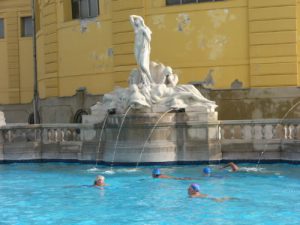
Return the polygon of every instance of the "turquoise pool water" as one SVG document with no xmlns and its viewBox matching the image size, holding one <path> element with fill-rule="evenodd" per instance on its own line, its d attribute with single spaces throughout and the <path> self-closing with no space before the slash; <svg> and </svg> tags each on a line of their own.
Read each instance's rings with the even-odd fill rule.
<svg viewBox="0 0 300 225">
<path fill-rule="evenodd" d="M 200 174 L 204 166 L 178 166 L 160 167 L 163 173 L 179 177 L 193 177 L 199 179 L 195 181 L 156 179 L 151 179 L 151 172 L 154 167 L 142 167 L 137 170 L 125 167 L 119 167 L 110 172 L 110 168 L 104 167 L 93 168 L 89 165 L 54 163 L 47 163 L 43 164 L 0 164 L 0 224 L 18 224 L 22 225 L 45 224 L 80 224 L 84 225 L 99 224 L 195 224 L 220 225 L 289 224 L 300 225 L 300 166 L 285 164 L 263 164 L 257 171 L 254 164 L 240 164 L 247 172 L 232 173 L 219 171 L 217 166 L 212 166 L 215 177 L 204 177 Z M 187 188 L 191 182 L 199 182 L 202 192 L 214 197 L 231 196 L 239 199 L 223 202 L 215 202 L 209 199 L 193 199 L 187 197 Z M 103 189 L 89 187 L 97 174 L 105 175 L 108 186 Z"/>
</svg>

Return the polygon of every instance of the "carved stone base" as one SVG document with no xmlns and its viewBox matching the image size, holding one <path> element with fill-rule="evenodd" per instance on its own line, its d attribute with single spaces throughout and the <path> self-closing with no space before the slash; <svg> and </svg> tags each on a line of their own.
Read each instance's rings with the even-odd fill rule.
<svg viewBox="0 0 300 225">
<path fill-rule="evenodd" d="M 120 127 L 123 119 L 123 115 L 114 115 L 109 117 L 106 125 L 103 149 L 103 161 L 110 163 L 157 162 L 196 161 L 222 160 L 221 145 L 218 143 L 217 114 L 216 112 L 211 113 L 187 112 L 168 113 L 163 116 L 163 113 L 138 113 L 134 112 L 127 115 L 125 119 L 122 127 Z"/>
</svg>

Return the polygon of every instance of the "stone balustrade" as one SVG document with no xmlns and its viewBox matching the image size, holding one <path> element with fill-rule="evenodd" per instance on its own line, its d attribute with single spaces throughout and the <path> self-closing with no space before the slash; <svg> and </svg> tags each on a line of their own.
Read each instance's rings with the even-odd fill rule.
<svg viewBox="0 0 300 225">
<path fill-rule="evenodd" d="M 45 144 L 50 143 L 68 142 L 81 141 L 86 141 L 87 139 L 91 140 L 83 132 L 91 131 L 95 131 L 93 138 L 95 138 L 97 129 L 94 125 L 84 124 L 40 124 L 36 125 L 20 124 L 11 124 L 6 126 L 0 127 L 0 143 L 5 143 L 28 142 L 41 142 Z"/>
<path fill-rule="evenodd" d="M 222 158 L 229 160 L 247 159 L 248 160 L 269 159 L 278 160 L 300 160 L 300 119 L 272 120 L 266 120 L 250 120 L 228 121 L 221 121 L 219 127 L 219 138 L 222 149 Z"/>
<path fill-rule="evenodd" d="M 9 124 L 0 128 L 0 161 L 33 160 L 64 160 L 87 161 L 103 161 L 103 144 L 99 142 L 101 127 L 89 124 L 42 124 L 38 125 L 18 124 Z M 227 160 L 295 160 L 300 161 L 300 119 L 287 119 L 283 120 L 246 120 L 220 121 L 217 123 L 208 123 L 217 127 L 217 135 L 210 135 L 210 142 L 219 143 L 222 154 L 222 159 Z M 103 132 L 102 142 L 105 142 L 105 132 Z"/>
<path fill-rule="evenodd" d="M 300 140 L 300 120 L 293 119 L 295 120 L 289 120 L 243 120 L 225 121 L 221 121 L 219 127 L 219 139 L 223 141 L 232 140 Z"/>
</svg>

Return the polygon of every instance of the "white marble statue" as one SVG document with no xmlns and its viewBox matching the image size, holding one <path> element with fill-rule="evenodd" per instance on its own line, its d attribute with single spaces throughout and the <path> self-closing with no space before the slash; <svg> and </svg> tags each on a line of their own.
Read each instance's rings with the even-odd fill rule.
<svg viewBox="0 0 300 225">
<path fill-rule="evenodd" d="M 130 107 L 148 112 L 164 112 L 170 109 L 179 109 L 198 110 L 209 112 L 214 112 L 217 106 L 214 102 L 207 99 L 192 85 L 177 85 L 179 78 L 173 71 L 171 67 L 163 65 L 162 63 L 150 62 L 150 48 L 151 32 L 149 28 L 145 25 L 142 17 L 134 15 L 130 16 L 130 20 L 135 32 L 135 46 L 134 51 L 138 67 L 133 69 L 130 74 L 128 80 L 129 88 L 117 88 L 112 92 L 104 95 L 102 103 L 98 103 L 91 108 L 94 116 L 106 114 L 107 111 L 116 111 L 116 113 L 124 113 Z"/>
<path fill-rule="evenodd" d="M 0 127 L 3 126 L 7 125 L 6 124 L 4 114 L 1 110 L 0 113 Z"/>
<path fill-rule="evenodd" d="M 150 51 L 151 33 L 152 33 L 150 29 L 146 26 L 142 17 L 135 15 L 131 15 L 130 17 L 130 21 L 134 29 L 135 37 L 135 39 L 134 52 L 140 74 L 141 75 L 143 84 L 148 86 L 153 82 L 152 78 L 150 74 L 149 63 L 150 65 Z"/>
</svg>

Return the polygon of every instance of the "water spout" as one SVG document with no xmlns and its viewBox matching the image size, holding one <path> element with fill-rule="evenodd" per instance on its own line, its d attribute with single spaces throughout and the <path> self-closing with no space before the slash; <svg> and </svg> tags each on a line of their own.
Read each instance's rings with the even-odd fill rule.
<svg viewBox="0 0 300 225">
<path fill-rule="evenodd" d="M 101 145 L 102 138 L 105 125 L 106 125 L 107 117 L 108 119 L 109 112 L 107 112 L 107 114 L 105 116 L 102 126 L 99 138 L 99 141 L 97 149 L 96 158 L 95 167 L 97 167 L 99 153 Z"/>
<path fill-rule="evenodd" d="M 150 132 L 144 144 L 140 154 L 139 158 L 137 162 L 136 167 L 137 168 L 141 160 L 143 152 L 144 152 L 145 146 L 146 144 L 149 140 L 157 125 L 162 118 L 168 113 L 174 110 L 175 109 L 169 109 L 169 110 L 163 113 L 162 115 L 157 121 Z"/>
<path fill-rule="evenodd" d="M 120 126 L 117 136 L 116 141 L 114 147 L 114 151 L 111 163 L 111 171 L 112 169 L 112 168 L 115 158 L 116 151 L 119 138 L 122 127 L 126 117 L 128 113 L 132 107 L 133 106 L 129 106 L 126 112 L 125 113 Z"/>
</svg>

